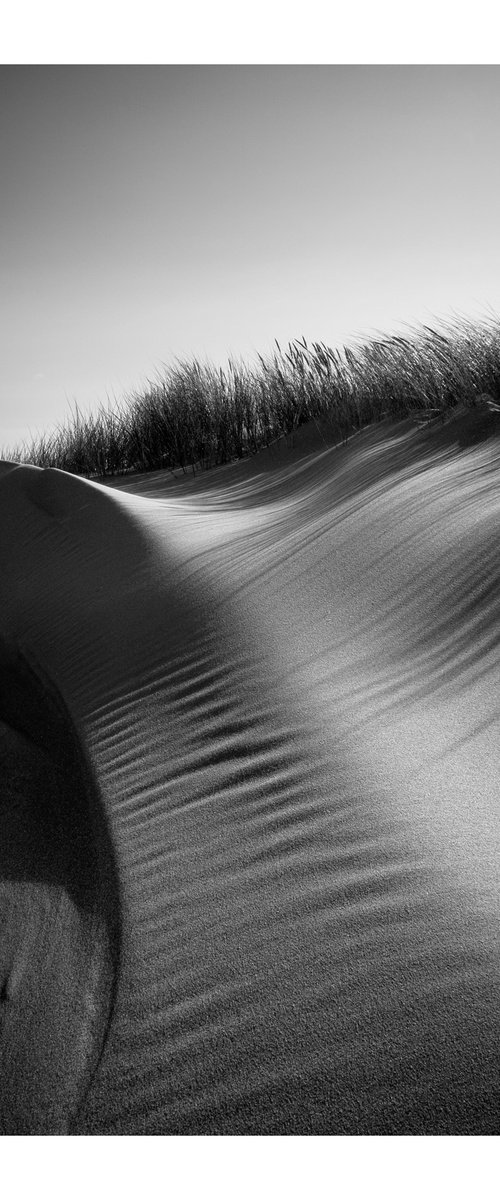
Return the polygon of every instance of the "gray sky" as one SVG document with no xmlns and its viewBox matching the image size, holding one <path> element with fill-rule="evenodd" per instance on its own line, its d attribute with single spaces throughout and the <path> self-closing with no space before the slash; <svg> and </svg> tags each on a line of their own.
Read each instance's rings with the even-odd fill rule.
<svg viewBox="0 0 500 1200">
<path fill-rule="evenodd" d="M 252 360 L 257 352 L 301 336 L 334 344 L 457 312 L 474 316 L 500 307 L 500 67 L 201 66 L 13 67 L 0 68 L 0 227 L 1 315 L 0 446 L 64 421 L 74 400 L 85 410 L 139 386 L 167 361 L 197 355 L 223 364 L 229 354 Z"/>
</svg>

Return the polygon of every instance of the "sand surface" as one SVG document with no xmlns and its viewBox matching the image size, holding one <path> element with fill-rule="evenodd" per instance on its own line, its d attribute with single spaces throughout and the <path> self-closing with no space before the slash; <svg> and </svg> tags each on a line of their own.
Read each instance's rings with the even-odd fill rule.
<svg viewBox="0 0 500 1200">
<path fill-rule="evenodd" d="M 53 738 L 52 769 L 60 773 L 47 801 L 47 702 L 12 703 L 14 684 L 4 689 L 2 719 L 6 792 L 34 760 L 28 785 L 17 788 L 27 809 L 13 864 L 2 849 L 2 887 L 10 923 L 2 997 L 1 1042 L 17 1098 L 14 1118 L 2 1110 L 3 1130 L 113 1134 L 497 1134 L 500 1097 L 500 750 L 499 727 L 500 440 L 464 418 L 443 429 L 420 431 L 412 423 L 372 426 L 336 450 L 313 427 L 246 462 L 188 478 L 159 473 L 99 485 L 58 472 L 4 464 L 0 474 L 1 631 L 20 652 L 16 678 L 50 679 L 68 738 L 87 748 L 61 768 Z M 59 828 L 55 874 L 20 849 L 44 803 L 44 842 Z M 66 999 L 54 1007 L 54 978 L 64 981 Z M 75 817 L 59 827 L 58 806 Z"/>
</svg>

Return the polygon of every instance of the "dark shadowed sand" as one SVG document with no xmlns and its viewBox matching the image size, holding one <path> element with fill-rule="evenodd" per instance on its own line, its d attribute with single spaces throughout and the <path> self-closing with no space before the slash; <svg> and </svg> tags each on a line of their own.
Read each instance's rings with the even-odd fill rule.
<svg viewBox="0 0 500 1200">
<path fill-rule="evenodd" d="M 95 1071 L 109 1025 L 118 976 L 120 913 L 118 882 L 101 800 L 78 736 L 64 702 L 44 673 L 12 643 L 0 638 L 0 813 L 2 834 L 0 844 L 0 1133 L 66 1133 L 69 1119 L 75 1118 Z"/>
<path fill-rule="evenodd" d="M 118 1134 L 497 1134 L 500 1097 L 500 898 L 499 717 L 500 445 L 495 424 L 472 412 L 434 430 L 381 423 L 336 450 L 314 426 L 246 462 L 188 479 L 157 473 L 99 486 L 59 472 L 4 464 L 0 473 L 1 663 L 2 836 L 0 894 L 5 917 L 2 949 L 0 1067 L 8 1082 L 0 1101 L 1 1132 Z"/>
</svg>

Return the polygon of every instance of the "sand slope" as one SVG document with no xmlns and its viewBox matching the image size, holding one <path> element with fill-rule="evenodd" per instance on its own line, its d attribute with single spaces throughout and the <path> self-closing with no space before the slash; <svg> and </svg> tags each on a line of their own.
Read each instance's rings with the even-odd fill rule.
<svg viewBox="0 0 500 1200">
<path fill-rule="evenodd" d="M 119 886 L 120 954 L 113 959 L 117 986 L 104 1047 L 76 1116 L 67 1104 L 67 1127 L 77 1133 L 498 1133 L 500 1014 L 499 610 L 500 444 L 495 436 L 476 441 L 465 426 L 423 434 L 408 424 L 370 428 L 339 450 L 301 431 L 296 449 L 273 448 L 249 462 L 180 481 L 159 473 L 104 487 L 56 472 L 5 464 L 0 475 L 1 629 L 25 648 L 58 687 L 86 744 L 108 829 Z"/>
</svg>

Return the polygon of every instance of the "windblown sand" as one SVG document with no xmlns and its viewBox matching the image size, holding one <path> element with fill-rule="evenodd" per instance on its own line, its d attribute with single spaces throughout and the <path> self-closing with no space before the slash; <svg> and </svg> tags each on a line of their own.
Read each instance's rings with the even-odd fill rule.
<svg viewBox="0 0 500 1200">
<path fill-rule="evenodd" d="M 2 849 L 2 887 L 11 922 L 2 996 L 2 1052 L 11 1072 L 15 1115 L 0 1101 L 3 1131 L 99 1134 L 497 1134 L 500 1099 L 500 762 L 499 717 L 500 443 L 497 435 L 477 440 L 472 417 L 426 434 L 409 423 L 371 427 L 342 448 L 329 447 L 313 428 L 300 431 L 293 451 L 284 443 L 244 463 L 185 479 L 159 473 L 98 485 L 58 472 L 4 464 L 0 478 L 1 623 L 9 668 L 42 689 L 32 713 L 4 687 L 3 768 L 9 787 L 27 771 L 30 781 L 16 790 L 26 811 L 13 865 Z M 54 738 L 51 771 L 59 772 L 56 792 L 44 769 L 46 677 L 50 680 L 66 733 L 80 748 L 63 770 Z M 36 870 L 37 854 L 20 852 L 44 803 L 43 845 L 54 836 L 56 870 Z M 55 980 L 64 981 L 65 999 L 55 1004 Z M 87 820 L 85 803 L 101 811 Z"/>
</svg>

